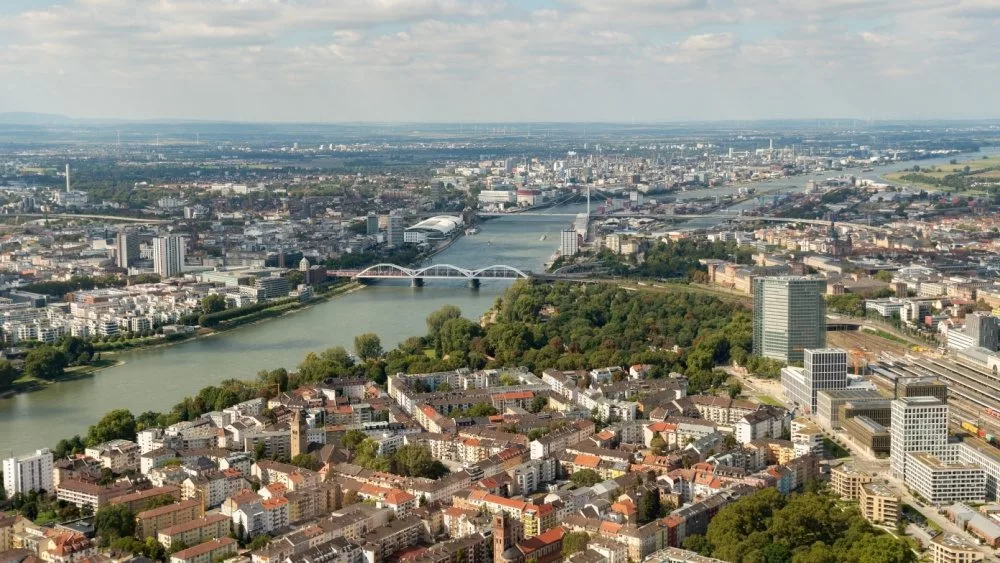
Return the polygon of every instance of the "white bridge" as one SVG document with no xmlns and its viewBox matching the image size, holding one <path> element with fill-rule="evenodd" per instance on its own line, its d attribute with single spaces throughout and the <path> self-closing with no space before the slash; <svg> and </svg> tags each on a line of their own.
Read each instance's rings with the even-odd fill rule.
<svg viewBox="0 0 1000 563">
<path fill-rule="evenodd" d="M 328 275 L 336 277 L 348 277 L 358 280 L 408 279 L 415 285 L 422 285 L 423 281 L 429 279 L 466 280 L 472 285 L 478 285 L 479 281 L 486 279 L 504 279 L 513 280 L 531 277 L 531 273 L 506 265 L 494 265 L 479 269 L 468 269 L 449 264 L 439 264 L 413 269 L 389 263 L 380 263 L 361 270 L 328 270 Z"/>
</svg>

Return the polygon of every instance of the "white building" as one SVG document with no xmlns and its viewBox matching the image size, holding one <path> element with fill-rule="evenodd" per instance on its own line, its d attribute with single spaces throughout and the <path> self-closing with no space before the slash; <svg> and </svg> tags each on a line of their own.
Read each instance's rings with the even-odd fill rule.
<svg viewBox="0 0 1000 563">
<path fill-rule="evenodd" d="M 924 499 L 934 505 L 950 504 L 957 502 L 984 502 L 986 498 L 985 474 L 982 468 L 974 464 L 948 463 L 928 452 L 906 452 L 906 484 Z"/>
<path fill-rule="evenodd" d="M 24 493 L 43 490 L 50 492 L 54 491 L 53 478 L 53 455 L 48 448 L 43 448 L 30 455 L 5 459 L 3 463 L 4 488 L 8 496 L 18 493 Z"/>
<path fill-rule="evenodd" d="M 817 412 L 818 402 L 818 391 L 823 390 L 838 390 L 847 388 L 847 355 L 844 350 L 831 348 L 825 349 L 807 349 L 803 351 L 804 368 L 790 367 L 781 369 L 781 380 L 783 390 L 789 401 L 797 405 L 807 413 L 813 414 Z"/>
<path fill-rule="evenodd" d="M 948 446 L 948 409 L 947 404 L 935 397 L 904 397 L 892 401 L 890 432 L 891 436 L 890 449 L 890 466 L 893 476 L 908 482 L 907 473 L 908 452 L 927 452 L 933 455 L 943 455 Z"/>
<path fill-rule="evenodd" d="M 185 237 L 178 235 L 167 235 L 162 237 L 157 237 L 153 239 L 153 253 L 154 271 L 162 277 L 167 278 L 175 276 L 182 272 L 185 259 L 186 241 Z"/>
<path fill-rule="evenodd" d="M 577 231 L 572 229 L 566 229 L 561 232 L 560 247 L 560 256 L 575 256 L 579 251 L 579 237 Z"/>
</svg>

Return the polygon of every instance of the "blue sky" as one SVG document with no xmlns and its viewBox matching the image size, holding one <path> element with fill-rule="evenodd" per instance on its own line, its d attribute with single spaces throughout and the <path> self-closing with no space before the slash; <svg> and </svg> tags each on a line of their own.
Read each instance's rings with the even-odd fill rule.
<svg viewBox="0 0 1000 563">
<path fill-rule="evenodd" d="M 869 119 L 995 117 L 998 113 L 988 94 L 1000 89 L 1000 2 L 994 0 L 63 0 L 3 0 L 0 11 L 0 111 L 39 111 L 83 117 L 216 119 L 259 121 L 644 121 L 843 117 Z"/>
</svg>

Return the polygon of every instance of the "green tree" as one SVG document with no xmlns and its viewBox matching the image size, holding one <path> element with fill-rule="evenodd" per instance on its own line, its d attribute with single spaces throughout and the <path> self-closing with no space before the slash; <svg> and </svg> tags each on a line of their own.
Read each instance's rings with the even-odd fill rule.
<svg viewBox="0 0 1000 563">
<path fill-rule="evenodd" d="M 742 386 L 739 382 L 735 382 L 727 386 L 727 393 L 730 399 L 737 399 L 741 394 L 743 390 Z"/>
<path fill-rule="evenodd" d="M 136 438 L 136 420 L 130 411 L 126 409 L 117 409 L 109 412 L 95 425 L 90 427 L 88 433 L 86 441 L 87 445 L 96 445 L 111 440 L 118 439 L 122 439 L 134 441 Z"/>
<path fill-rule="evenodd" d="M 666 453 L 668 446 L 666 442 L 660 433 L 656 432 L 651 439 L 650 444 L 650 448 L 655 455 L 663 455 Z"/>
<path fill-rule="evenodd" d="M 322 464 L 314 455 L 306 453 L 301 453 L 291 458 L 290 464 L 300 467 L 312 470 L 319 470 Z"/>
<path fill-rule="evenodd" d="M 446 305 L 441 308 L 433 312 L 427 317 L 426 321 L 428 329 L 428 335 L 431 340 L 436 340 L 445 322 L 451 319 L 457 319 L 461 317 L 461 312 L 459 308 L 453 305 Z"/>
<path fill-rule="evenodd" d="M 549 400 L 547 396 L 539 395 L 534 397 L 530 405 L 528 410 L 533 413 L 538 413 L 545 409 L 549 404 Z"/>
<path fill-rule="evenodd" d="M 0 392 L 1 392 L 11 389 L 14 381 L 18 378 L 18 373 L 9 360 L 0 360 Z"/>
<path fill-rule="evenodd" d="M 364 361 L 369 362 L 380 358 L 384 353 L 379 336 L 373 333 L 365 333 L 356 336 L 354 340 L 354 348 L 357 355 Z"/>
<path fill-rule="evenodd" d="M 210 294 L 201 299 L 201 309 L 204 314 L 208 314 L 217 313 L 225 310 L 227 306 L 226 298 L 221 295 L 217 294 Z"/>
<path fill-rule="evenodd" d="M 574 553 L 585 551 L 588 545 L 590 537 L 587 532 L 570 532 L 563 535 L 562 556 L 567 557 Z"/>
<path fill-rule="evenodd" d="M 361 443 L 367 439 L 367 435 L 363 431 L 351 429 L 347 431 L 341 439 L 341 444 L 350 451 L 355 451 Z"/>
<path fill-rule="evenodd" d="M 876 280 L 887 283 L 891 283 L 894 276 L 892 272 L 887 271 L 883 270 L 878 270 L 874 276 Z"/>
<path fill-rule="evenodd" d="M 701 534 L 693 534 L 684 539 L 683 548 L 688 550 L 693 551 L 705 556 L 710 556 L 713 550 L 713 546 L 710 544 L 705 536 Z"/>
<path fill-rule="evenodd" d="M 583 487 L 589 487 L 597 484 L 603 481 L 600 475 L 595 470 L 589 469 L 582 469 L 573 473 L 570 477 L 571 481 L 578 486 Z"/>
<path fill-rule="evenodd" d="M 51 380 L 55 379 L 63 375 L 65 368 L 68 364 L 68 359 L 65 353 L 61 350 L 49 345 L 42 345 L 30 350 L 25 357 L 24 372 L 26 376 L 42 379 Z"/>
<path fill-rule="evenodd" d="M 132 537 L 135 532 L 135 515 L 126 505 L 120 504 L 110 504 L 100 508 L 94 516 L 94 523 L 96 534 L 110 542 L 118 538 Z"/>
</svg>

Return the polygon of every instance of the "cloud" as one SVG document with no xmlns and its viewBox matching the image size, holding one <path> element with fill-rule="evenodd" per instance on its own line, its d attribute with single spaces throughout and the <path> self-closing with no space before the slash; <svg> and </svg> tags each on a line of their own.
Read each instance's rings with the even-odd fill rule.
<svg viewBox="0 0 1000 563">
<path fill-rule="evenodd" d="M 18 86 L 0 90 L 0 108 L 112 117 L 178 117 L 256 120 L 613 120 L 642 115 L 655 120 L 840 115 L 854 111 L 885 116 L 937 116 L 942 109 L 956 113 L 993 112 L 982 93 L 1000 88 L 1000 35 L 994 32 L 1000 12 L 995 0 L 911 0 L 903 10 L 897 0 L 558 0 L 534 9 L 501 0 L 64 0 L 0 18 L 0 81 Z M 704 85 L 721 83 L 733 86 L 706 93 Z M 855 85 L 866 84 L 863 96 Z"/>
</svg>

